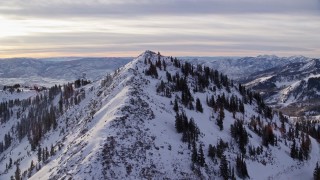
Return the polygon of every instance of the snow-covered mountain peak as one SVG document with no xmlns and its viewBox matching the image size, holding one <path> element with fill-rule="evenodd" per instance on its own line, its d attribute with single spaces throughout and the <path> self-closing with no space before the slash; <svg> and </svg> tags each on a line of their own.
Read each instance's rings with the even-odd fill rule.
<svg viewBox="0 0 320 180">
<path fill-rule="evenodd" d="M 154 56 L 157 54 L 153 51 L 149 50 L 146 50 L 137 57 L 145 57 L 143 58 L 148 57 Z"/>
<path fill-rule="evenodd" d="M 247 90 L 245 87 L 236 84 L 221 73 L 206 66 L 195 65 L 156 53 L 148 51 L 114 72 L 95 82 L 78 81 L 42 92 L 42 96 L 23 102 L 24 111 L 18 103 L 9 107 L 2 105 L 6 119 L 1 128 L 0 135 L 5 141 L 0 158 L 0 179 L 10 179 L 11 175 L 33 179 L 175 179 L 208 179 L 225 178 L 278 179 L 298 179 L 300 174 L 307 178 L 311 177 L 313 168 L 318 160 L 319 147 L 315 139 L 307 137 L 298 129 L 296 134 L 291 133 L 294 126 L 290 121 L 264 104 L 260 95 Z M 294 153 L 302 148 L 302 143 L 304 148 L 301 157 Z M 290 153 L 293 142 L 295 145 L 292 158 Z M 12 116 L 6 113 L 12 110 Z"/>
<path fill-rule="evenodd" d="M 163 56 L 160 52 L 156 52 L 151 50 L 147 50 L 145 51 L 140 55 L 137 57 L 141 57 L 141 55 L 144 59 L 143 60 L 146 58 L 150 58 L 151 59 L 156 60 L 159 58 L 157 57 L 162 57 L 164 58 L 160 60 L 164 60 L 167 61 L 169 57 L 167 56 Z"/>
</svg>

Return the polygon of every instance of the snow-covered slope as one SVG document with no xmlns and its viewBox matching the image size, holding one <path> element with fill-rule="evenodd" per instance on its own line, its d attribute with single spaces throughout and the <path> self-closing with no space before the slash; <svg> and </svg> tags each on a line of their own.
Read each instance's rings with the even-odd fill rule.
<svg viewBox="0 0 320 180">
<path fill-rule="evenodd" d="M 33 151 L 30 140 L 36 136 L 32 133 L 19 141 L 15 130 L 18 122 L 22 122 L 25 118 L 19 118 L 13 113 L 9 120 L 1 124 L 0 136 L 1 140 L 9 132 L 12 138 L 10 147 L 0 154 L 0 179 L 9 179 L 17 174 L 22 175 L 23 179 L 91 179 L 222 179 L 222 164 L 226 159 L 227 174 L 239 178 L 241 174 L 236 162 L 237 156 L 243 155 L 250 179 L 311 179 L 314 167 L 318 160 L 319 146 L 317 141 L 311 137 L 310 148 L 305 160 L 298 160 L 290 157 L 290 150 L 294 140 L 298 149 L 302 142 L 301 137 L 308 139 L 300 131 L 293 137 L 289 133 L 294 125 L 282 116 L 272 112 L 261 100 L 258 94 L 254 95 L 241 86 L 235 85 L 227 78 L 214 70 L 200 66 L 191 66 L 180 61 L 158 55 L 150 51 L 146 52 L 105 78 L 82 87 L 74 88 L 70 96 L 70 86 L 63 86 L 61 94 L 59 89 L 54 97 L 48 101 L 44 98 L 38 98 L 37 102 L 45 101 L 48 107 L 55 107 L 50 113 L 55 111 L 57 125 L 44 132 L 36 148 Z M 25 110 L 21 112 L 21 116 L 29 117 L 33 107 L 25 107 Z M 231 134 L 231 128 L 236 126 L 236 121 L 239 125 L 242 136 L 238 133 Z M 240 137 L 246 137 L 248 141 L 241 150 Z M 177 125 L 177 119 L 181 116 L 185 116 L 184 125 Z M 21 106 L 15 105 L 12 110 L 16 113 Z M 50 150 L 50 145 L 52 152 L 47 154 L 44 150 L 46 146 Z M 9 169 L 10 157 L 14 164 Z M 22 173 L 16 173 L 16 169 L 20 169 Z M 202 110 L 198 107 L 200 102 Z M 32 160 L 34 167 L 30 164 Z"/>
<path fill-rule="evenodd" d="M 301 56 L 283 57 L 279 57 L 272 55 L 263 55 L 255 57 L 231 58 L 226 57 L 216 58 L 205 57 L 201 58 L 184 58 L 189 62 L 196 64 L 200 63 L 222 72 L 230 77 L 237 82 L 245 83 L 246 87 L 251 88 L 257 92 L 261 93 L 267 104 L 281 110 L 288 115 L 293 116 L 301 116 L 310 115 L 315 116 L 320 114 L 319 110 L 320 106 L 319 102 L 320 98 L 320 89 L 317 84 L 320 82 L 319 73 L 319 59 L 313 59 Z"/>
</svg>

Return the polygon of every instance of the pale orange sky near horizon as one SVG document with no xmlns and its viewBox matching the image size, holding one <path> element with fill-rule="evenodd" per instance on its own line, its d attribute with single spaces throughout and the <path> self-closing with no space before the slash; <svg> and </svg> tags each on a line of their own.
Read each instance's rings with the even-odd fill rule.
<svg viewBox="0 0 320 180">
<path fill-rule="evenodd" d="M 260 0 L 188 0 L 184 1 L 178 0 L 169 0 L 159 1 L 151 0 L 137 1 L 131 0 L 127 1 L 99 0 L 93 2 L 86 0 L 54 0 L 50 1 L 40 0 L 31 0 L 27 2 L 22 0 L 14 0 L 1 3 L 0 8 L 0 58 L 23 57 L 62 57 L 66 56 L 133 57 L 137 56 L 147 49 L 161 52 L 166 55 L 179 56 L 255 56 L 263 54 L 282 56 L 300 55 L 320 58 L 320 14 L 320 3 L 316 0 L 284 0 L 280 2 L 273 0 L 267 2 Z"/>
</svg>

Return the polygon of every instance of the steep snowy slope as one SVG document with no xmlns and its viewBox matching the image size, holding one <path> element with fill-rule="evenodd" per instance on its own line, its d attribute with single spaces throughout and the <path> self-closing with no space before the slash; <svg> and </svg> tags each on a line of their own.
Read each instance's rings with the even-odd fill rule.
<svg viewBox="0 0 320 180">
<path fill-rule="evenodd" d="M 57 125 L 46 131 L 33 151 L 27 136 L 19 141 L 14 130 L 12 130 L 12 144 L 0 154 L 0 179 L 7 179 L 17 174 L 30 179 L 187 179 L 223 179 L 223 177 L 249 177 L 255 179 L 311 179 L 314 167 L 318 160 L 319 146 L 316 140 L 305 135 L 298 130 L 293 137 L 292 132 L 295 126 L 284 117 L 271 111 L 263 102 L 258 94 L 254 94 L 242 87 L 234 84 L 225 76 L 214 70 L 200 66 L 195 66 L 147 51 L 112 74 L 99 81 L 74 89 L 74 94 L 68 99 L 70 86 L 63 86 L 61 96 L 58 92 L 48 106 L 58 106 L 54 109 L 57 119 Z M 0 138 L 16 127 L 16 123 L 24 120 L 13 115 L 9 120 L 1 124 Z M 304 147 L 301 158 L 290 151 L 295 143 L 294 152 L 299 151 L 300 147 Z M 54 150 L 46 155 L 45 146 Z M 15 166 L 7 168 L 11 158 Z M 30 114 L 31 110 L 27 110 L 21 113 Z M 81 97 L 81 101 L 77 101 L 74 97 Z M 15 112 L 20 106 L 13 106 Z M 246 175 L 243 166 L 248 170 Z M 17 169 L 21 170 L 21 174 L 17 173 Z"/>
</svg>

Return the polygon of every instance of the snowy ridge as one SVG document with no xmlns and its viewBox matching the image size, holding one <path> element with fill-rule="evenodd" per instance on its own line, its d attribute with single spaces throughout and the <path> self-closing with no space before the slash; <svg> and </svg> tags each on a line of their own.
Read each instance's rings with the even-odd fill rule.
<svg viewBox="0 0 320 180">
<path fill-rule="evenodd" d="M 113 73 L 100 80 L 79 88 L 79 91 L 85 92 L 85 97 L 79 104 L 69 106 L 61 116 L 57 119 L 58 123 L 57 129 L 49 131 L 40 142 L 42 147 L 49 147 L 54 144 L 55 153 L 45 163 L 41 162 L 35 164 L 39 171 L 33 170 L 29 179 L 171 179 L 222 179 L 219 167 L 222 160 L 216 157 L 210 159 L 208 151 L 210 145 L 216 146 L 221 140 L 229 144 L 224 153 L 230 168 L 235 168 L 237 155 L 241 154 L 236 141 L 231 134 L 231 126 L 238 120 L 243 120 L 243 126 L 248 134 L 248 143 L 245 147 L 247 151 L 244 156 L 250 179 L 292 179 L 311 178 L 313 169 L 318 160 L 319 146 L 317 141 L 311 138 L 311 149 L 308 160 L 299 161 L 290 157 L 291 140 L 285 138 L 286 134 L 280 131 L 281 123 L 280 116 L 276 113 L 269 117 L 265 114 L 258 112 L 260 108 L 257 99 L 244 104 L 244 112 L 224 110 L 223 131 L 216 123 L 216 119 L 220 116 L 219 111 L 215 111 L 206 104 L 207 98 L 213 96 L 216 100 L 220 97 L 225 96 L 229 98 L 233 96 L 240 100 L 244 98 L 238 87 L 234 85 L 223 86 L 219 88 L 212 81 L 203 91 L 192 89 L 197 87 L 198 79 L 190 75 L 185 78 L 194 100 L 190 102 L 194 104 L 197 98 L 202 104 L 203 112 L 191 109 L 182 104 L 182 91 L 171 91 L 171 96 L 166 97 L 158 90 L 161 84 L 161 80 L 165 82 L 167 88 L 174 84 L 169 82 L 167 72 L 173 75 L 179 74 L 183 76 L 181 68 L 176 67 L 175 63 L 179 62 L 146 50 L 146 52 Z M 200 132 L 198 139 L 195 143 L 197 148 L 203 148 L 205 167 L 192 162 L 192 149 L 186 142 L 182 142 L 182 134 L 177 132 L 175 122 L 177 113 L 172 107 L 177 96 L 179 113 L 184 112 L 189 119 L 193 119 Z M 0 154 L 0 179 L 8 179 L 14 174 L 15 168 L 10 169 L 4 174 L 5 165 L 11 157 L 18 161 L 22 172 L 28 170 L 31 160 L 37 162 L 37 151 L 31 151 L 27 138 L 23 138 L 20 144 L 17 139 L 12 147 Z M 276 145 L 262 146 L 262 137 L 252 129 L 253 117 L 259 117 L 262 127 L 269 124 L 277 138 Z M 146 75 L 152 64 L 156 64 L 159 59 L 166 64 L 166 70 L 157 67 L 157 77 Z M 9 130 L 18 120 L 13 116 L 10 121 L 1 125 L 1 130 Z M 261 148 L 263 153 L 253 156 L 249 156 L 249 147 Z M 288 132 L 292 124 L 286 122 L 283 127 Z M 58 105 L 59 96 L 53 102 Z M 234 177 L 240 178 L 237 172 Z M 200 69 L 196 65 L 193 69 Z M 299 145 L 298 139 L 294 138 Z M 23 178 L 28 179 L 26 174 Z"/>
<path fill-rule="evenodd" d="M 246 86 L 250 86 L 255 84 L 263 82 L 273 77 L 274 76 L 268 76 L 266 77 L 262 77 L 254 80 L 250 82 L 245 84 Z"/>
</svg>

